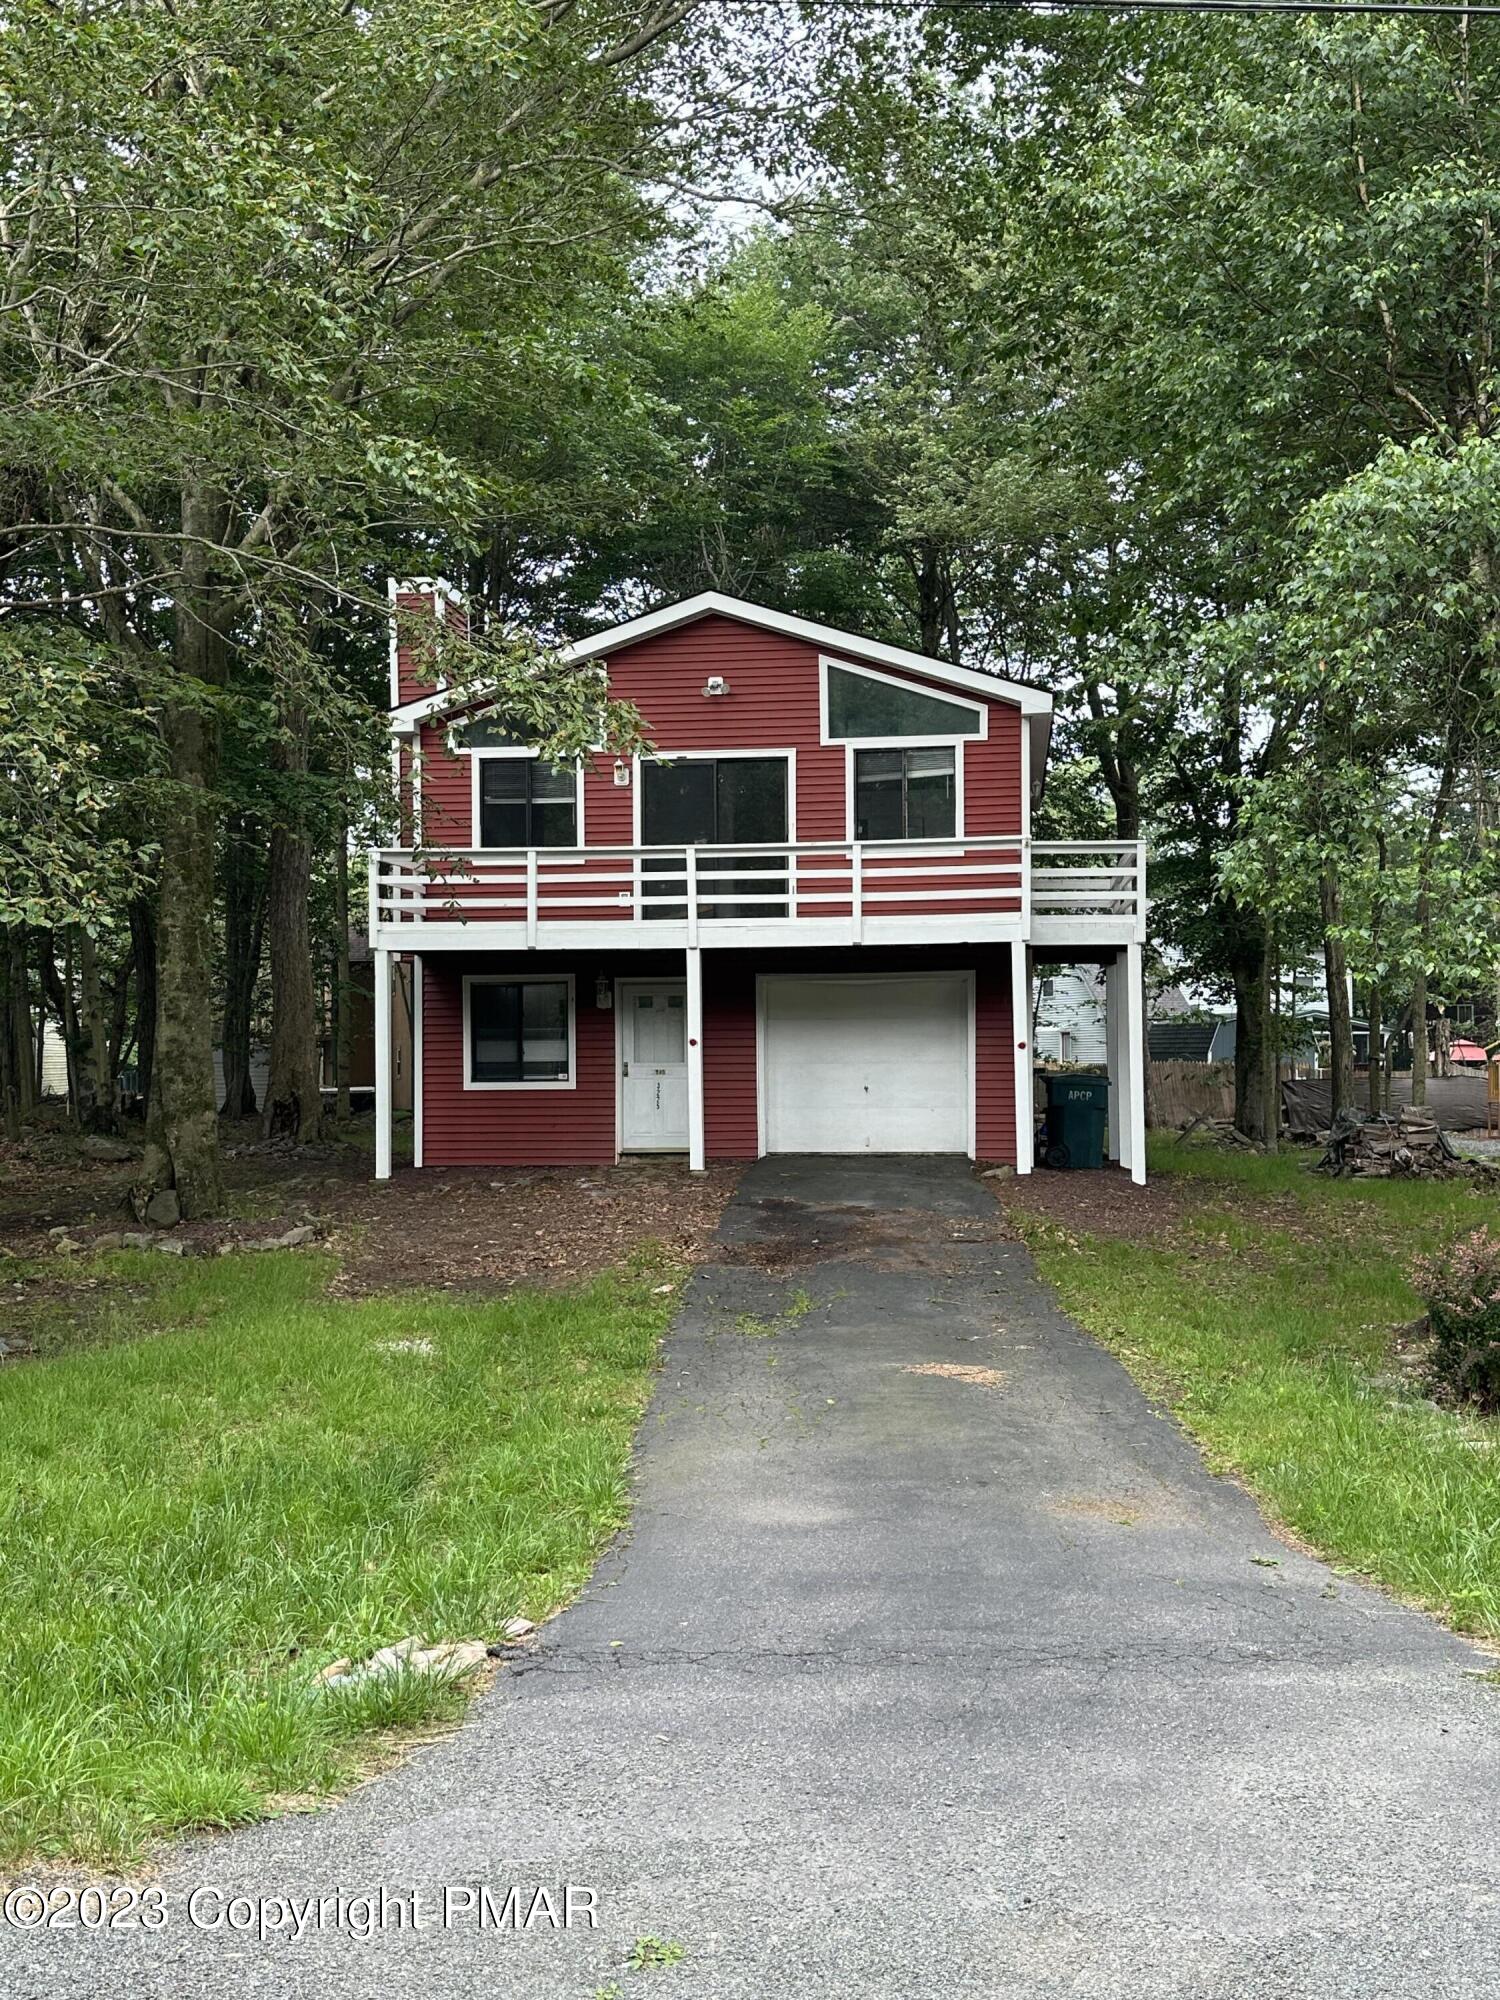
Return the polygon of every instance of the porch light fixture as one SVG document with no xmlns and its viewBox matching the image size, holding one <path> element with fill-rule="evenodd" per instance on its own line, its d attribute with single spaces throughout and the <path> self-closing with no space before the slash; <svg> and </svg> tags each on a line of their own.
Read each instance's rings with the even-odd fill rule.
<svg viewBox="0 0 1500 2000">
<path fill-rule="evenodd" d="M 611 982 L 606 976 L 600 976 L 596 979 L 595 996 L 596 1008 L 603 1011 L 612 1011 L 613 990 Z"/>
<path fill-rule="evenodd" d="M 716 697 L 729 695 L 730 690 L 727 680 L 721 675 L 714 674 L 708 677 L 702 691 L 705 697 Z"/>
<path fill-rule="evenodd" d="M 623 757 L 617 757 L 613 765 L 613 784 L 619 788 L 628 788 L 631 781 L 630 766 Z"/>
</svg>

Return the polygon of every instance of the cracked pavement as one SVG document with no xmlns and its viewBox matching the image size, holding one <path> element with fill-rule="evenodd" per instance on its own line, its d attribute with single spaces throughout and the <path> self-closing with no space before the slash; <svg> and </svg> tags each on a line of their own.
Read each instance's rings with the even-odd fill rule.
<svg viewBox="0 0 1500 2000">
<path fill-rule="evenodd" d="M 178 2000 L 206 1993 L 353 2000 L 404 1989 L 432 2000 L 576 2000 L 655 1987 L 679 2000 L 907 2000 L 916 1995 L 1095 2000 L 1489 2000 L 1498 1987 L 1495 1736 L 1500 1692 L 1475 1677 L 1490 1661 L 1432 1623 L 1277 1542 L 1237 1486 L 1211 1477 L 1186 1439 L 1055 1306 L 1019 1245 L 999 1238 L 991 1198 L 958 1160 L 781 1161 L 752 1167 L 721 1228 L 723 1257 L 694 1278 L 640 1440 L 636 1521 L 582 1598 L 476 1703 L 464 1728 L 328 1810 L 178 1849 L 162 1877 L 171 1921 L 160 1933 L 0 1935 L 0 1994 Z M 440 1885 L 574 1883 L 597 1890 L 600 1926 L 563 1933 L 402 1926 L 362 1941 L 336 1929 L 258 1940 L 191 1928 L 182 1899 L 203 1882 L 254 1896 L 415 1886 L 436 1906 Z M 626 1970 L 631 1941 L 647 1933 L 683 1945 L 671 1969 Z M 936 1363 L 998 1371 L 996 1386 L 909 1369 Z"/>
</svg>

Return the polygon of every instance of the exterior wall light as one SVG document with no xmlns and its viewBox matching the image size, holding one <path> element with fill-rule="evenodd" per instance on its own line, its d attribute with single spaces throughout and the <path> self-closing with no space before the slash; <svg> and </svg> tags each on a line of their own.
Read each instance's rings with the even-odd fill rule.
<svg viewBox="0 0 1500 2000">
<path fill-rule="evenodd" d="M 728 695 L 730 691 L 727 681 L 722 675 L 715 674 L 708 677 L 702 691 L 705 697 L 715 697 Z"/>
<path fill-rule="evenodd" d="M 613 784 L 619 788 L 629 788 L 631 781 L 631 773 L 629 764 L 622 756 L 613 761 Z"/>
<path fill-rule="evenodd" d="M 596 1008 L 603 1011 L 612 1011 L 613 995 L 612 984 L 608 977 L 601 975 L 596 979 L 595 996 Z"/>
</svg>

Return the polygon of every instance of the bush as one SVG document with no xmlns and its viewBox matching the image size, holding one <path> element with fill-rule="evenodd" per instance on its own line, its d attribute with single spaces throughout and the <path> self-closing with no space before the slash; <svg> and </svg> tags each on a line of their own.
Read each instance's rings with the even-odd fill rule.
<svg viewBox="0 0 1500 2000">
<path fill-rule="evenodd" d="M 1418 1259 L 1413 1268 L 1413 1282 L 1426 1300 L 1434 1343 L 1433 1362 L 1439 1377 L 1460 1395 L 1491 1409 L 1500 1407 L 1500 1234 L 1482 1227 L 1432 1256 Z"/>
</svg>

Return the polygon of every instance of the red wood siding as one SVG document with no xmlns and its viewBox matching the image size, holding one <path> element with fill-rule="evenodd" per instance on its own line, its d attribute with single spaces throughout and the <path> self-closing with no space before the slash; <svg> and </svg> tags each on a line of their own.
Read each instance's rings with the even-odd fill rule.
<svg viewBox="0 0 1500 2000">
<path fill-rule="evenodd" d="M 595 979 L 605 968 L 597 960 L 530 953 L 523 961 L 478 955 L 429 957 L 424 960 L 422 1036 L 423 1165 L 444 1166 L 608 1164 L 615 1159 L 615 1015 L 595 1005 Z M 569 973 L 575 978 L 577 1085 L 571 1090 L 472 1090 L 464 1087 L 462 977 L 467 974 L 508 972 L 528 974 Z"/>
<path fill-rule="evenodd" d="M 424 964 L 423 1037 L 424 1165 L 605 1165 L 615 1159 L 615 1013 L 595 1006 L 596 978 L 681 978 L 680 954 L 632 953 L 608 959 L 595 955 L 429 955 Z M 750 1160 L 757 1154 L 756 975 L 761 972 L 812 973 L 976 969 L 976 1150 L 980 1160 L 1015 1162 L 1014 1065 L 1008 948 L 946 947 L 848 951 L 704 952 L 705 1151 L 710 1159 Z M 473 1091 L 463 1088 L 462 975 L 506 972 L 569 972 L 576 980 L 578 1085 L 571 1091 Z"/>
<path fill-rule="evenodd" d="M 1017 1157 L 1015 1111 L 1015 1045 L 1012 1029 L 1011 965 L 1009 952 L 1002 950 L 980 954 L 977 958 L 975 1040 L 976 1068 L 976 1157 L 982 1161 L 1014 1164 Z"/>
<path fill-rule="evenodd" d="M 819 744 L 819 648 L 715 614 L 687 626 L 628 646 L 609 657 L 610 688 L 639 708 L 654 746 L 664 751 L 760 749 L 796 751 L 796 838 L 803 842 L 846 839 L 845 746 Z M 1021 828 L 1021 715 L 1017 706 L 999 701 L 990 704 L 988 740 L 964 743 L 965 830 L 976 835 L 1018 833 Z M 448 750 L 444 725 L 422 727 L 424 838 L 431 845 L 471 845 L 470 758 Z M 613 760 L 602 759 L 585 773 L 585 838 L 588 845 L 632 845 L 634 789 L 613 785 Z M 722 697 L 705 697 L 701 691 L 710 673 L 724 676 L 731 692 Z M 943 692 L 916 674 L 894 675 Z M 857 643 L 842 650 L 858 662 Z"/>
</svg>

